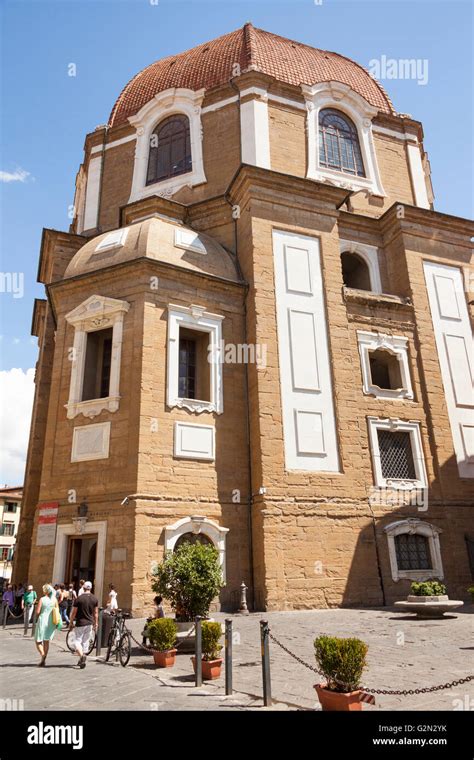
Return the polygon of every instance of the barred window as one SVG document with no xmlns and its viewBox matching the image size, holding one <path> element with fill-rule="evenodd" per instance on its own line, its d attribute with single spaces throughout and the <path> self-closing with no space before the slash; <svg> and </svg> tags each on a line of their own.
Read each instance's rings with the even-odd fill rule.
<svg viewBox="0 0 474 760">
<path fill-rule="evenodd" d="M 173 115 L 160 122 L 152 134 L 150 140 L 150 146 L 146 184 L 148 185 L 172 177 L 192 171 L 192 163 L 189 118 L 184 115 Z"/>
<path fill-rule="evenodd" d="M 432 565 L 429 547 L 429 541 L 425 535 L 404 533 L 399 535 L 395 536 L 395 545 L 397 562 L 399 570 L 418 570 L 431 569 Z"/>
<path fill-rule="evenodd" d="M 321 166 L 358 176 L 365 177 L 365 173 L 359 141 L 357 130 L 352 121 L 342 113 L 333 109 L 322 109 L 319 114 L 319 137 L 320 141 L 319 152 L 319 162 Z"/>
<path fill-rule="evenodd" d="M 382 477 L 388 479 L 417 480 L 411 442 L 411 437 L 409 432 L 393 432 L 386 430 L 377 430 L 380 454 Z"/>
</svg>

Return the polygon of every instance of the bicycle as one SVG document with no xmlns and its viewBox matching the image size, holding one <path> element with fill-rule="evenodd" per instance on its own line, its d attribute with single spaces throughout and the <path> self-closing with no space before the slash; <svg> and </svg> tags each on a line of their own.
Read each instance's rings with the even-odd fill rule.
<svg viewBox="0 0 474 760">
<path fill-rule="evenodd" d="M 112 628 L 109 634 L 108 641 L 106 660 L 108 662 L 112 654 L 115 654 L 116 660 L 119 660 L 121 665 L 125 668 L 128 663 L 131 655 L 131 639 L 130 634 L 125 624 L 125 619 L 130 617 L 130 613 L 124 613 L 119 608 L 114 615 L 114 619 Z"/>
<path fill-rule="evenodd" d="M 83 648 L 83 652 L 85 656 L 89 655 L 93 651 L 96 646 L 97 642 L 97 633 L 93 628 L 87 646 Z M 74 645 L 74 628 L 70 628 L 67 633 L 66 640 L 66 645 L 70 652 L 74 654 L 77 652 Z"/>
</svg>

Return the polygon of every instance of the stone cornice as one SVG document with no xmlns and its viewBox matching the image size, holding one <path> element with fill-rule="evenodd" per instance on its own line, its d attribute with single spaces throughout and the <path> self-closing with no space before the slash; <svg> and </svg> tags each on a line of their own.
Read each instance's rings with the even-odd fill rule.
<svg viewBox="0 0 474 760">
<path fill-rule="evenodd" d="M 433 237 L 433 229 L 442 233 L 454 234 L 462 238 L 470 238 L 474 236 L 474 221 L 436 211 L 399 202 L 395 202 L 379 219 L 381 232 L 386 236 L 393 228 L 416 235 Z M 403 208 L 403 216 L 400 215 Z"/>
<path fill-rule="evenodd" d="M 84 236 L 73 233 L 46 228 L 43 228 L 40 249 L 40 254 L 37 273 L 37 281 L 48 285 L 52 280 L 52 269 L 54 261 L 54 248 L 61 245 L 66 246 L 75 252 L 83 245 L 87 242 L 88 238 Z"/>
<path fill-rule="evenodd" d="M 120 207 L 120 226 L 126 226 L 157 214 L 179 221 L 184 222 L 187 214 L 187 206 L 176 201 L 155 195 L 148 197 L 138 200 Z"/>
<path fill-rule="evenodd" d="M 230 184 L 226 195 L 233 204 L 244 206 L 249 200 L 254 199 L 271 203 L 283 203 L 288 206 L 295 206 L 299 209 L 314 212 L 323 212 L 331 216 L 338 216 L 338 207 L 349 195 L 348 191 L 331 185 L 262 168 L 243 164 L 239 169 Z"/>
<path fill-rule="evenodd" d="M 42 323 L 46 314 L 47 300 L 43 299 L 35 298 L 34 303 L 32 318 L 31 329 L 31 335 L 39 338 L 41 334 L 42 330 Z"/>
</svg>

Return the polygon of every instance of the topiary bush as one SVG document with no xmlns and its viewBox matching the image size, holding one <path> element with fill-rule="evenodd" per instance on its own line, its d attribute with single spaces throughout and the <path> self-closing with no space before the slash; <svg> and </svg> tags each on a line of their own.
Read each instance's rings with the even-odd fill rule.
<svg viewBox="0 0 474 760">
<path fill-rule="evenodd" d="M 422 582 L 413 582 L 411 585 L 411 594 L 415 596 L 438 596 L 446 594 L 446 586 L 435 579 Z"/>
<path fill-rule="evenodd" d="M 186 622 L 193 621 L 197 615 L 208 617 L 211 603 L 218 594 L 223 584 L 218 552 L 213 545 L 194 544 L 188 543 L 179 547 L 176 552 L 167 553 L 163 562 L 157 566 L 153 573 L 154 579 L 152 583 L 153 591 L 168 600 L 175 611 L 177 622 Z"/>
<path fill-rule="evenodd" d="M 361 676 L 366 664 L 367 645 L 362 641 L 356 638 L 340 638 L 323 635 L 315 639 L 314 643 L 316 660 L 319 668 L 327 681 L 326 689 L 338 692 L 347 693 L 357 690 L 360 685 Z"/>
<path fill-rule="evenodd" d="M 174 621 L 169 618 L 160 618 L 152 620 L 146 627 L 147 633 L 151 646 L 162 652 L 170 650 L 174 648 L 174 646 L 178 629 Z"/>
<path fill-rule="evenodd" d="M 203 660 L 210 661 L 218 659 L 223 646 L 219 644 L 219 641 L 222 636 L 221 624 L 217 622 L 206 622 L 204 621 L 201 626 L 202 630 L 202 646 Z"/>
</svg>

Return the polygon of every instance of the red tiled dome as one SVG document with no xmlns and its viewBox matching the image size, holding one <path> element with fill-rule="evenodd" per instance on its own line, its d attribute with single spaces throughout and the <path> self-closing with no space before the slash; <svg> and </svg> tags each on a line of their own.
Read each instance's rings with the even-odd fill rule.
<svg viewBox="0 0 474 760">
<path fill-rule="evenodd" d="M 394 113 L 393 105 L 381 85 L 360 65 L 342 55 L 317 49 L 256 28 L 248 23 L 244 27 L 182 53 L 159 60 L 139 72 L 125 87 L 114 105 L 109 120 L 110 127 L 125 123 L 129 117 L 135 114 L 158 93 L 169 88 L 207 89 L 229 82 L 235 75 L 234 67 L 237 62 L 242 73 L 248 70 L 256 70 L 271 76 L 278 80 L 292 85 L 311 84 L 327 81 L 337 81 L 348 85 L 381 112 Z"/>
</svg>

